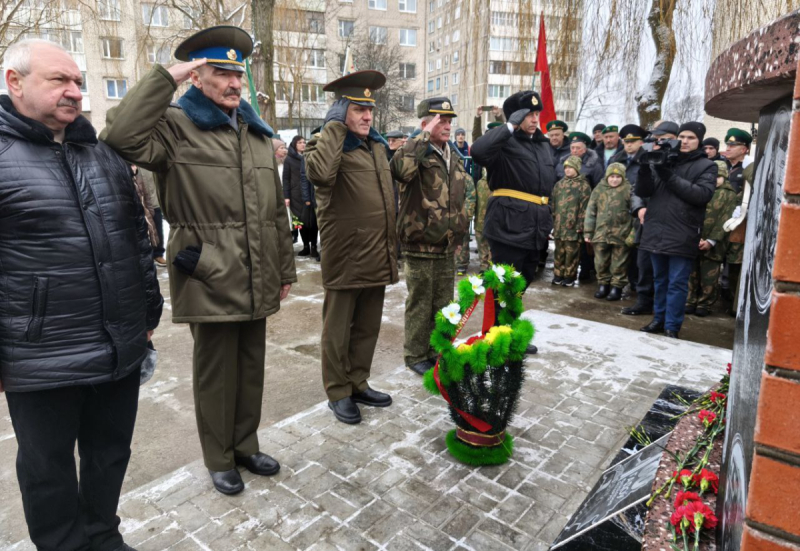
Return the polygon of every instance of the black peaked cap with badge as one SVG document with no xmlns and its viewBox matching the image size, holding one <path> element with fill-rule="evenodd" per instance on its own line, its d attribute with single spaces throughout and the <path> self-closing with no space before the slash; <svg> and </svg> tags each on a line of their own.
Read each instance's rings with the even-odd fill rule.
<svg viewBox="0 0 800 551">
<path fill-rule="evenodd" d="M 633 124 L 630 124 L 623 126 L 619 133 L 620 136 L 623 141 L 632 141 L 644 140 L 647 136 L 648 132 L 638 125 Z"/>
<path fill-rule="evenodd" d="M 417 117 L 422 118 L 431 115 L 435 116 L 436 115 L 456 117 L 457 116 L 448 97 L 435 97 L 433 98 L 425 99 L 420 102 L 417 107 Z"/>
<path fill-rule="evenodd" d="M 378 71 L 370 70 L 364 70 L 348 74 L 337 79 L 325 85 L 323 90 L 327 92 L 333 92 L 337 100 L 342 98 L 346 99 L 355 104 L 368 107 L 375 107 L 375 92 L 383 87 L 386 82 L 386 78 L 384 74 Z"/>
<path fill-rule="evenodd" d="M 531 111 L 542 111 L 543 105 L 539 94 L 531 90 L 517 92 L 506 99 L 503 105 L 503 111 L 507 121 L 513 113 L 522 109 L 528 109 Z"/>
<path fill-rule="evenodd" d="M 199 31 L 182 42 L 175 51 L 175 58 L 181 61 L 191 61 L 206 58 L 208 64 L 218 68 L 240 72 L 245 72 L 245 64 L 244 60 L 252 54 L 254 47 L 253 38 L 244 30 L 235 26 L 217 26 Z"/>
</svg>

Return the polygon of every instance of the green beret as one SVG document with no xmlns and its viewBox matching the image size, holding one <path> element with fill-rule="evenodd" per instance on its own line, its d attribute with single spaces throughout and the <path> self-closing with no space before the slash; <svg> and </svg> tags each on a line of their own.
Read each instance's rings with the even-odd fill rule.
<svg viewBox="0 0 800 551">
<path fill-rule="evenodd" d="M 610 133 L 618 133 L 619 129 L 617 125 L 610 125 L 605 127 L 602 131 L 603 134 Z"/>
<path fill-rule="evenodd" d="M 564 160 L 563 165 L 565 167 L 573 167 L 579 174 L 582 166 L 582 162 L 581 158 L 576 156 L 570 155 Z"/>
<path fill-rule="evenodd" d="M 725 139 L 725 143 L 732 145 L 744 145 L 748 147 L 752 144 L 753 139 L 751 135 L 747 132 L 743 130 L 736 128 L 732 128 L 728 130 Z"/>
<path fill-rule="evenodd" d="M 492 122 L 487 125 L 487 130 L 490 130 L 499 126 L 501 126 L 505 125 L 505 123 L 497 121 L 493 121 L 495 122 Z"/>
<path fill-rule="evenodd" d="M 569 131 L 568 130 L 568 126 L 565 122 L 558 120 L 555 120 L 548 122 L 546 126 L 546 130 L 549 131 L 553 129 L 559 129 L 565 132 Z"/>
<path fill-rule="evenodd" d="M 724 161 L 719 160 L 714 162 L 718 168 L 718 175 L 728 180 L 729 174 L 728 164 Z"/>
<path fill-rule="evenodd" d="M 450 101 L 447 97 L 435 97 L 433 98 L 425 99 L 420 102 L 417 107 L 417 117 L 421 119 L 429 115 L 434 115 L 450 116 L 454 117 L 457 116 L 456 112 L 452 109 L 452 105 Z"/>
<path fill-rule="evenodd" d="M 607 168 L 605 174 L 606 178 L 611 175 L 618 175 L 624 178 L 626 174 L 626 168 L 624 164 L 615 162 L 610 164 Z"/>
<path fill-rule="evenodd" d="M 591 145 L 593 139 L 586 134 L 581 132 L 572 132 L 569 136 L 569 143 L 578 142 L 583 142 L 587 146 Z"/>
</svg>

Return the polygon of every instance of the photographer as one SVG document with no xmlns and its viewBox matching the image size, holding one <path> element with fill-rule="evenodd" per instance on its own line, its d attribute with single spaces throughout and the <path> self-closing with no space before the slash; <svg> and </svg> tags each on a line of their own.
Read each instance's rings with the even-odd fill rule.
<svg viewBox="0 0 800 551">
<path fill-rule="evenodd" d="M 711 200 L 715 189 L 717 170 L 716 164 L 708 159 L 701 146 L 706 129 L 700 122 L 687 122 L 679 128 L 678 140 L 658 140 L 652 151 L 642 156 L 639 162 L 650 165 L 649 169 L 643 166 L 638 178 L 636 194 L 649 200 L 645 215 L 640 249 L 650 253 L 654 274 L 655 293 L 654 298 L 654 319 L 642 331 L 650 333 L 663 333 L 677 339 L 683 321 L 688 289 L 688 280 L 698 249 L 706 204 Z"/>
</svg>

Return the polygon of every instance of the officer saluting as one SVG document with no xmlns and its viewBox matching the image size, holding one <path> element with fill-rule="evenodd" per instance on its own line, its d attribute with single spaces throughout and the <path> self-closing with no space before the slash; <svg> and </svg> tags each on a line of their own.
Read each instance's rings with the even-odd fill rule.
<svg viewBox="0 0 800 551">
<path fill-rule="evenodd" d="M 275 313 L 296 279 L 291 235 L 280 181 L 276 172 L 271 130 L 241 97 L 244 60 L 253 50 L 252 38 L 239 27 L 223 26 L 200 31 L 182 43 L 174 55 L 183 62 L 166 69 L 157 64 L 107 116 L 107 126 L 100 137 L 126 159 L 153 172 L 162 209 L 172 228 L 167 251 L 174 323 L 189 323 L 194 340 L 193 383 L 197 423 L 205 462 L 217 490 L 230 495 L 245 488 L 236 466 L 241 465 L 257 475 L 270 475 L 279 471 L 278 462 L 259 451 L 257 432 L 260 420 L 264 380 L 266 317 Z M 192 85 L 173 107 L 170 103 L 179 85 L 189 79 Z"/>
<path fill-rule="evenodd" d="M 385 287 L 398 281 L 394 191 L 387 154 L 388 144 L 372 127 L 375 92 L 385 84 L 386 76 L 376 71 L 360 71 L 342 77 L 325 86 L 323 90 L 334 92 L 337 99 L 327 114 L 323 128 L 309 143 L 305 152 L 307 178 L 316 186 L 317 214 L 323 249 L 321 268 L 325 291 L 321 348 L 322 376 L 330 407 L 338 420 L 350 424 L 360 423 L 361 417 L 357 403 L 378 407 L 388 407 L 392 401 L 389 395 L 371 389 L 368 381 L 382 317 Z"/>
</svg>

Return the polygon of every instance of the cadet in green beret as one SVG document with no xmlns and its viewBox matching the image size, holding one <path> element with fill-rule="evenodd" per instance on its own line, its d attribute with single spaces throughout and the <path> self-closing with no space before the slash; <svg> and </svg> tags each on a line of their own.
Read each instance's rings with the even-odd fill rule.
<svg viewBox="0 0 800 551">
<path fill-rule="evenodd" d="M 554 161 L 556 165 L 562 163 L 570 154 L 569 143 L 566 138 L 566 133 L 569 128 L 565 122 L 558 120 L 553 120 L 546 124 L 547 136 L 553 150 Z"/>
<path fill-rule="evenodd" d="M 730 128 L 727 133 L 725 139 L 726 150 L 723 154 L 729 165 L 729 182 L 738 194 L 742 189 L 743 179 L 743 161 L 748 154 L 753 140 L 752 136 L 746 131 L 736 128 Z"/>
<path fill-rule="evenodd" d="M 576 156 L 570 156 L 563 161 L 565 177 L 555 184 L 551 201 L 554 222 L 553 231 L 553 237 L 555 242 L 554 263 L 554 277 L 552 284 L 557 285 L 572 286 L 577 276 L 585 213 L 592 191 L 586 177 L 580 173 L 582 163 L 580 158 Z"/>
<path fill-rule="evenodd" d="M 617 125 L 608 125 L 602 130 L 603 142 L 603 148 L 598 147 L 596 151 L 606 167 L 611 163 L 611 158 L 624 148 L 620 139 L 619 128 Z"/>
<path fill-rule="evenodd" d="M 405 306 L 405 329 L 404 362 L 409 369 L 421 375 L 434 366 L 436 354 L 430 343 L 436 313 L 453 301 L 455 275 L 454 254 L 462 246 L 464 233 L 468 230 L 469 220 L 466 205 L 467 189 L 472 186 L 472 180 L 464 167 L 464 158 L 450 140 L 451 122 L 456 115 L 448 98 L 436 97 L 424 100 L 417 106 L 417 115 L 420 119 L 420 128 L 396 154 L 391 163 L 392 175 L 399 185 L 400 204 L 397 226 L 404 257 L 404 272 L 408 293 Z"/>
</svg>

